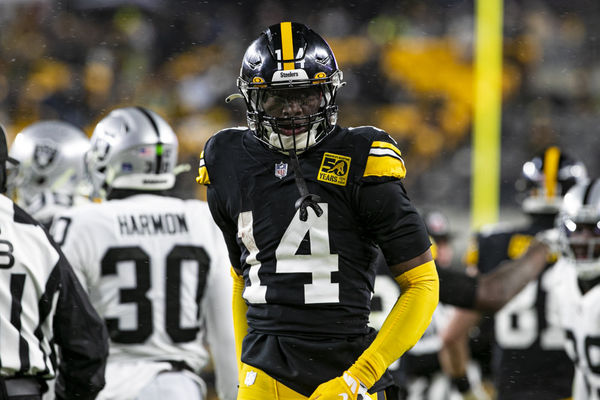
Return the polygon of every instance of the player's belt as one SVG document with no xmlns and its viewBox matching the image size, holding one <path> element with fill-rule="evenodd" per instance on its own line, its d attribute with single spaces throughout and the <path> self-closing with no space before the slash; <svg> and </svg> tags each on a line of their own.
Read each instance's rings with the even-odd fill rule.
<svg viewBox="0 0 600 400">
<path fill-rule="evenodd" d="M 20 378 L 0 378 L 0 384 L 4 390 L 2 390 L 9 399 L 13 397 L 24 396 L 40 396 L 43 394 L 42 383 L 36 378 L 18 377 Z"/>
</svg>

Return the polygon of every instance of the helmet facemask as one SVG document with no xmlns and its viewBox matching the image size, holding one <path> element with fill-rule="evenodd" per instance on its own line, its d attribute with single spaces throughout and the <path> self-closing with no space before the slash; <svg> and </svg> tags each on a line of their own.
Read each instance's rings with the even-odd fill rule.
<svg viewBox="0 0 600 400">
<path fill-rule="evenodd" d="M 341 70 L 330 79 L 317 79 L 269 85 L 262 84 L 246 85 L 244 81 L 238 80 L 238 84 L 247 104 L 247 115 L 249 128 L 254 131 L 257 138 L 272 149 L 285 153 L 292 148 L 299 154 L 321 141 L 333 128 L 337 122 L 337 105 L 334 104 L 337 90 L 341 85 Z"/>
</svg>

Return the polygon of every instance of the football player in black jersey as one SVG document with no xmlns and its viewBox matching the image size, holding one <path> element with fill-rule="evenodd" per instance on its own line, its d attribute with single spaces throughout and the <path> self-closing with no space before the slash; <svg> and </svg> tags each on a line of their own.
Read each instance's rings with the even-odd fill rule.
<svg viewBox="0 0 600 400">
<path fill-rule="evenodd" d="M 499 400 L 509 399 L 514 400 L 558 399 L 570 397 L 573 370 L 563 349 L 564 335 L 560 328 L 548 320 L 558 301 L 550 296 L 549 287 L 555 269 L 551 260 L 546 267 L 535 281 L 531 282 L 498 312 L 494 316 L 493 340 L 495 349 L 493 353 L 494 380 Z M 566 191 L 577 183 L 587 179 L 585 166 L 560 151 L 558 147 L 552 146 L 523 165 L 523 176 L 528 195 L 522 202 L 523 210 L 529 219 L 528 223 L 518 226 L 496 226 L 478 233 L 472 250 L 467 257 L 482 274 L 494 270 L 508 261 L 517 259 L 527 251 L 536 235 L 552 228 Z M 449 349 L 456 345 L 479 320 L 480 315 L 461 310 L 451 321 L 443 338 Z M 538 249 L 541 244 L 535 244 Z"/>
<path fill-rule="evenodd" d="M 401 180 L 407 172 L 395 141 L 383 131 L 372 127 L 344 128 L 337 125 L 336 93 L 344 83 L 333 53 L 324 39 L 301 23 L 283 22 L 269 27 L 248 48 L 243 59 L 238 86 L 247 106 L 248 128 L 227 129 L 217 133 L 208 141 L 201 157 L 198 182 L 208 186 L 207 196 L 213 217 L 222 230 L 228 247 L 234 280 L 234 322 L 240 362 L 240 385 L 237 399 L 384 399 L 383 391 L 391 381 L 385 369 L 418 340 L 429 323 L 438 301 L 438 278 L 429 248 L 430 243 L 423 221 L 409 200 Z M 378 334 L 367 325 L 375 275 L 375 263 L 380 248 L 402 292 Z"/>
</svg>

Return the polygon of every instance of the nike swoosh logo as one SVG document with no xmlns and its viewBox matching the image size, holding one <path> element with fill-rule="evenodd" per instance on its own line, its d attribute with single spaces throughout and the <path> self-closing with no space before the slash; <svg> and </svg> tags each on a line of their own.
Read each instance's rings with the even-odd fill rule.
<svg viewBox="0 0 600 400">
<path fill-rule="evenodd" d="M 348 395 L 345 393 L 341 393 L 343 394 L 338 394 L 338 396 L 342 397 L 342 400 L 348 400 Z"/>
</svg>

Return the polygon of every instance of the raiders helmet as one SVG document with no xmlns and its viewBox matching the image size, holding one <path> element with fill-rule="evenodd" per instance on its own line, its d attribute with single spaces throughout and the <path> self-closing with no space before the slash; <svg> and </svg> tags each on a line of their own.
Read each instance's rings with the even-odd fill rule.
<svg viewBox="0 0 600 400">
<path fill-rule="evenodd" d="M 578 276 L 581 280 L 589 280 L 600 276 L 600 179 L 595 179 L 590 182 L 574 186 L 565 196 L 559 219 L 560 223 L 560 241 L 565 256 L 575 264 Z"/>
<path fill-rule="evenodd" d="M 154 112 L 142 107 L 127 107 L 113 110 L 96 125 L 91 140 L 91 147 L 85 157 L 87 166 L 96 194 L 116 189 L 149 190 L 167 190 L 175 185 L 175 175 L 174 170 L 178 154 L 178 141 L 174 132 L 167 122 Z"/>
<path fill-rule="evenodd" d="M 27 202 L 44 192 L 51 192 L 72 195 L 79 191 L 86 178 L 84 162 L 84 156 L 89 148 L 89 140 L 84 131 L 67 122 L 55 120 L 35 122 L 28 126 L 16 135 L 15 139 L 9 150 L 9 155 L 20 163 L 15 179 L 10 179 L 8 186 L 9 193 L 13 196 L 20 205 L 25 206 Z"/>
<path fill-rule="evenodd" d="M 342 85 L 343 74 L 338 68 L 334 54 L 325 40 L 311 29 L 301 23 L 283 22 L 271 26 L 258 37 L 246 50 L 242 63 L 237 85 L 247 105 L 247 119 L 249 128 L 253 131 L 258 139 L 272 149 L 285 153 L 291 149 L 299 153 L 316 144 L 331 132 L 337 121 L 337 107 L 335 103 L 337 91 Z"/>
<path fill-rule="evenodd" d="M 522 207 L 524 212 L 530 214 L 557 214 L 561 207 L 564 196 L 571 187 L 578 183 L 587 181 L 587 170 L 583 164 L 564 153 L 555 145 L 547 148 L 541 153 L 523 164 L 522 171 L 522 178 L 518 183 L 523 194 Z"/>
</svg>

